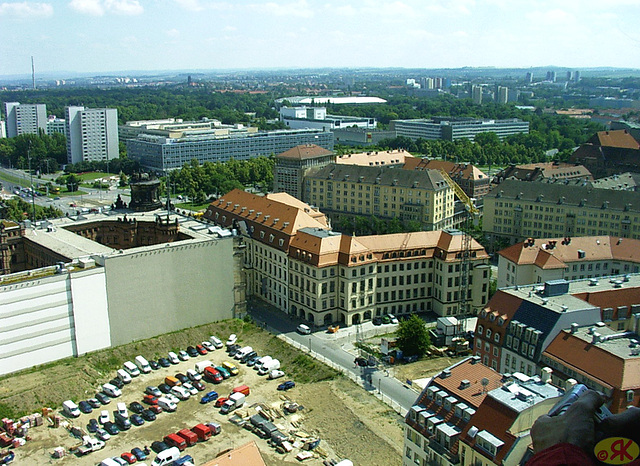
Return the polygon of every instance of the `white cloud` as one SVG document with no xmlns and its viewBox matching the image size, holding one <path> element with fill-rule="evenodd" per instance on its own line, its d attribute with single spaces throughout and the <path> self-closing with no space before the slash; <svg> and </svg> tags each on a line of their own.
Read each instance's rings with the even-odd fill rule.
<svg viewBox="0 0 640 466">
<path fill-rule="evenodd" d="M 180 33 L 176 28 L 166 31 L 166 35 L 172 38 L 178 38 L 180 35 Z"/>
<path fill-rule="evenodd" d="M 565 28 L 569 22 L 573 22 L 574 18 L 572 15 L 563 10 L 555 8 L 557 9 L 553 9 L 545 11 L 534 11 L 528 14 L 527 16 L 534 24 L 538 23 L 544 25 L 563 25 Z"/>
<path fill-rule="evenodd" d="M 196 12 L 201 11 L 204 9 L 203 5 L 201 4 L 199 0 L 174 0 L 178 5 L 179 6 L 187 10 Z"/>
<path fill-rule="evenodd" d="M 71 0 L 69 6 L 79 12 L 84 14 L 88 14 L 94 16 L 102 16 L 107 12 L 124 15 L 137 15 L 143 13 L 144 9 L 138 0 Z"/>
<path fill-rule="evenodd" d="M 51 4 L 47 3 L 34 3 L 24 1 L 26 2 L 4 3 L 0 3 L 0 16 L 4 15 L 8 16 L 25 17 L 35 17 L 33 16 L 44 17 L 51 16 L 53 13 L 53 8 Z"/>
<path fill-rule="evenodd" d="M 223 29 L 223 31 L 230 32 L 236 31 L 237 29 L 236 27 L 232 26 L 225 26 Z"/>
<path fill-rule="evenodd" d="M 249 9 L 251 9 L 276 16 L 291 16 L 305 18 L 309 18 L 314 16 L 314 12 L 306 0 L 299 0 L 288 3 L 283 3 L 269 2 L 262 4 L 257 4 L 249 5 Z"/>
<path fill-rule="evenodd" d="M 114 13 L 126 15 L 138 15 L 143 13 L 144 9 L 140 4 L 138 0 L 105 0 L 105 7 L 109 10 L 114 12 Z"/>
</svg>

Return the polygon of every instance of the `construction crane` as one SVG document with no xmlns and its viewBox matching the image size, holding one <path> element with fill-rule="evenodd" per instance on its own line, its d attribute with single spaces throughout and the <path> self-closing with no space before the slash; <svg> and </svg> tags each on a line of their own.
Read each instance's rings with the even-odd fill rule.
<svg viewBox="0 0 640 466">
<path fill-rule="evenodd" d="M 461 188 L 444 170 L 439 170 L 439 172 L 461 202 L 464 204 L 466 212 L 463 223 L 461 245 L 461 257 L 460 268 L 458 278 L 458 308 L 456 316 L 458 323 L 457 334 L 461 335 L 464 329 L 463 320 L 469 313 L 467 304 L 469 297 L 469 275 L 471 263 L 471 237 L 468 233 L 477 217 L 481 214 L 470 198 Z"/>
</svg>

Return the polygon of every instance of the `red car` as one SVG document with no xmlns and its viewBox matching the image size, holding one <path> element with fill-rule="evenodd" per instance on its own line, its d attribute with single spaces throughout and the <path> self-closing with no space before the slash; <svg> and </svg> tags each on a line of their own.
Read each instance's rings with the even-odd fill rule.
<svg viewBox="0 0 640 466">
<path fill-rule="evenodd" d="M 205 346 L 200 345 L 196 345 L 196 349 L 199 354 L 202 355 L 206 355 L 208 352 L 206 348 L 203 347 Z"/>
<path fill-rule="evenodd" d="M 146 394 L 143 398 L 143 402 L 150 405 L 157 405 L 158 401 L 158 397 L 156 397 L 152 395 Z"/>
<path fill-rule="evenodd" d="M 163 408 L 157 405 L 153 405 L 148 408 L 156 414 L 159 414 L 163 412 Z"/>
<path fill-rule="evenodd" d="M 212 367 L 206 367 L 203 374 L 205 378 L 209 381 L 217 384 L 223 381 L 223 377 L 219 371 L 218 371 Z"/>
<path fill-rule="evenodd" d="M 228 397 L 220 397 L 216 400 L 215 405 L 215 407 L 219 408 L 220 407 L 228 400 Z"/>
<path fill-rule="evenodd" d="M 129 464 L 131 464 L 136 463 L 137 459 L 133 454 L 129 452 L 126 452 L 121 454 L 121 458 L 127 462 Z"/>
</svg>

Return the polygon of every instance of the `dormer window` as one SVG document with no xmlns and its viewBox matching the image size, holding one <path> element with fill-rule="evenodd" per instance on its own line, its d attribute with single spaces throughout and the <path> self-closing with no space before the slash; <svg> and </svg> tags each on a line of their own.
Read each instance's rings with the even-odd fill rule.
<svg viewBox="0 0 640 466">
<path fill-rule="evenodd" d="M 482 325 L 478 325 L 477 328 L 478 335 L 483 335 L 483 333 L 484 329 Z"/>
</svg>

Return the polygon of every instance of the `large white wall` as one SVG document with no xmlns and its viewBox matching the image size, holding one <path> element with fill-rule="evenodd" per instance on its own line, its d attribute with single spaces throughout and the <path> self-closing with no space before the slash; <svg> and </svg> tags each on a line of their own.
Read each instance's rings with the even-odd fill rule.
<svg viewBox="0 0 640 466">
<path fill-rule="evenodd" d="M 0 286 L 0 374 L 10 373 L 26 368 L 110 346 L 107 315 L 106 295 L 95 291 L 105 287 L 105 278 L 104 269 L 97 268 L 89 270 L 50 276 L 32 280 L 22 280 L 13 284 Z M 74 303 L 73 298 L 78 297 L 78 303 Z"/>
<path fill-rule="evenodd" d="M 212 241 L 186 241 L 147 247 L 143 251 L 131 252 L 125 251 L 120 255 L 107 257 L 104 262 L 107 278 L 107 288 L 112 345 L 118 345 L 166 333 L 233 317 L 234 305 L 233 242 L 231 237 Z"/>
</svg>

